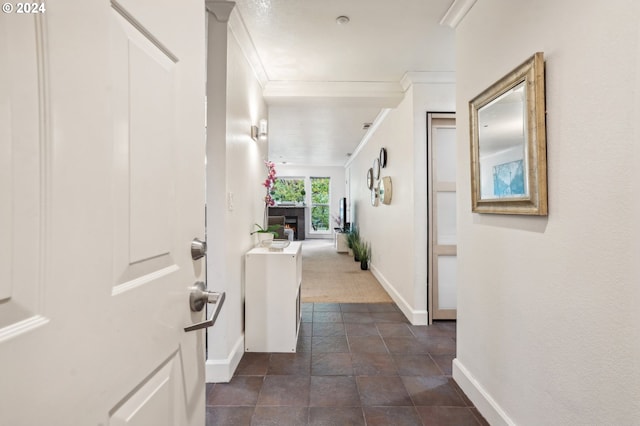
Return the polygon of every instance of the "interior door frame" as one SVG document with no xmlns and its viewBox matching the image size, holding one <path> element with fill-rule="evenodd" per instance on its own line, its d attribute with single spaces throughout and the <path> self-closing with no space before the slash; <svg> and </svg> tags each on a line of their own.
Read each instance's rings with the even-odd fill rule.
<svg viewBox="0 0 640 426">
<path fill-rule="evenodd" d="M 437 225 L 435 213 L 437 206 L 433 194 L 433 169 L 432 165 L 433 151 L 433 136 L 432 132 L 433 128 L 432 124 L 434 119 L 456 119 L 456 113 L 451 111 L 435 112 L 427 111 L 426 118 L 426 147 L 427 157 L 426 161 L 427 189 L 427 243 L 428 247 L 427 254 L 427 290 L 428 324 L 432 324 L 434 319 L 434 311 L 437 307 L 438 292 L 434 282 L 437 280 L 437 255 L 453 255 L 457 252 L 438 253 L 434 253 L 435 239 L 437 235 Z M 456 310 L 446 310 L 452 312 L 446 312 L 443 319 L 456 319 Z"/>
</svg>

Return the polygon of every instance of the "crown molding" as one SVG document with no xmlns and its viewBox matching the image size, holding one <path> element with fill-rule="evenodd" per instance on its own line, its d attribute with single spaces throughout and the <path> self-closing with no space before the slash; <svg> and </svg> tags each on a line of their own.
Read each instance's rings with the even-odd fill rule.
<svg viewBox="0 0 640 426">
<path fill-rule="evenodd" d="M 383 108 L 388 108 L 397 106 L 405 95 L 400 82 L 293 82 L 269 81 L 264 88 L 263 95 L 269 104 L 277 104 L 282 101 L 294 102 L 298 99 L 307 102 L 311 100 L 317 103 L 363 106 L 375 106 Z"/>
<path fill-rule="evenodd" d="M 214 15 L 215 19 L 219 22 L 224 23 L 228 22 L 230 15 L 236 4 L 235 2 L 229 1 L 205 0 L 206 10 Z"/>
<path fill-rule="evenodd" d="M 354 150 L 349 158 L 345 163 L 344 167 L 346 168 L 350 166 L 361 150 L 366 146 L 368 142 L 389 113 L 392 110 L 389 108 L 384 108 L 378 115 L 373 122 L 371 126 L 367 131 L 360 142 Z"/>
<path fill-rule="evenodd" d="M 403 90 L 404 91 L 408 90 L 413 84 L 456 84 L 456 77 L 455 72 L 451 71 L 439 72 L 419 71 L 417 72 L 406 72 L 400 82 Z"/>
<path fill-rule="evenodd" d="M 243 19 L 240 13 L 235 8 L 229 19 L 229 28 L 232 34 L 237 41 L 245 57 L 249 63 L 260 85 L 264 89 L 269 80 L 265 69 L 257 53 L 257 51 Z"/>
<path fill-rule="evenodd" d="M 455 29 L 463 19 L 470 9 L 473 7 L 477 0 L 455 0 L 447 11 L 443 17 L 440 22 L 441 25 L 446 25 L 450 27 Z"/>
</svg>

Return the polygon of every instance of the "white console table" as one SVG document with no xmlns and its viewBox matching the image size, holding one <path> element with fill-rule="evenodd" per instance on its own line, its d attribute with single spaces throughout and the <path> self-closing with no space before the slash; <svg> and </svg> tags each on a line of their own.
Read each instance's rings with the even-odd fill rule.
<svg viewBox="0 0 640 426">
<path fill-rule="evenodd" d="M 266 248 L 258 247 L 251 250 L 245 255 L 245 352 L 296 352 L 298 333 L 301 318 L 300 297 L 302 267 L 301 242 L 291 242 L 289 246 L 280 251 L 271 251 Z"/>
<path fill-rule="evenodd" d="M 347 233 L 342 232 L 334 231 L 334 246 L 337 252 L 340 253 L 347 253 L 349 250 L 347 240 Z"/>
</svg>

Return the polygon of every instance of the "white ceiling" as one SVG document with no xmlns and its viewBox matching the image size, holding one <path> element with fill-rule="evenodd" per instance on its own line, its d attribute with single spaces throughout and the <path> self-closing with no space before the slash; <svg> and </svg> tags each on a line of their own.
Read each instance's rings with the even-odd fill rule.
<svg viewBox="0 0 640 426">
<path fill-rule="evenodd" d="M 269 108 L 269 158 L 275 162 L 302 165 L 343 165 L 367 132 L 361 128 L 363 123 L 374 121 L 383 108 L 395 107 L 401 99 L 409 80 L 431 76 L 436 79 L 454 72 L 454 29 L 439 23 L 452 4 L 453 0 L 295 0 L 237 0 L 229 25 L 260 79 Z M 351 19 L 348 24 L 338 24 L 335 19 L 343 14 Z"/>
</svg>

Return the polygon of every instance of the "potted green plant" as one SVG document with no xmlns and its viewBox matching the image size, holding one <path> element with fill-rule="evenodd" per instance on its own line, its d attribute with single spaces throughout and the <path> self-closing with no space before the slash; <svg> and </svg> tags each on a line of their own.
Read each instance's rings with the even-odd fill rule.
<svg viewBox="0 0 640 426">
<path fill-rule="evenodd" d="M 353 242 L 352 252 L 353 250 L 354 260 L 355 262 L 359 262 L 360 260 L 360 246 L 362 242 L 358 239 Z"/>
<path fill-rule="evenodd" d="M 367 242 L 362 241 L 357 244 L 358 255 L 359 261 L 360 259 L 361 270 L 367 270 L 371 255 L 371 245 Z"/>
<path fill-rule="evenodd" d="M 355 247 L 357 243 L 360 239 L 359 234 L 356 227 L 352 226 L 346 236 L 347 241 L 347 245 L 354 255 L 355 257 L 355 251 L 356 253 Z"/>
</svg>

